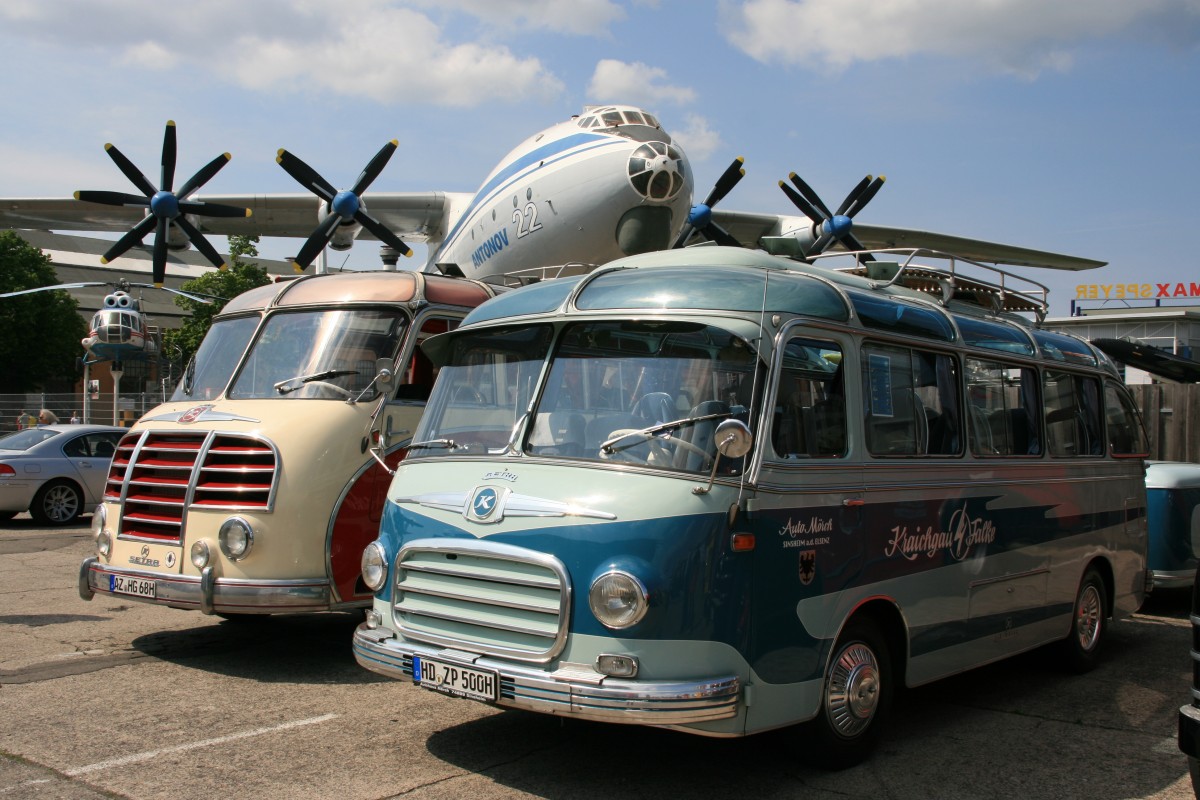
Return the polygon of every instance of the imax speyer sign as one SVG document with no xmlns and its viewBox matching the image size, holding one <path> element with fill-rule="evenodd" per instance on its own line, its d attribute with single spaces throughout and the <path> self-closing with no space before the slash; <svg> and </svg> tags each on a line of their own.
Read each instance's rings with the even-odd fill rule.
<svg viewBox="0 0 1200 800">
<path fill-rule="evenodd" d="M 1103 300 L 1112 299 L 1151 299 L 1200 297 L 1200 282 L 1168 282 L 1166 283 L 1134 283 L 1088 284 L 1077 285 L 1075 299 Z"/>
</svg>

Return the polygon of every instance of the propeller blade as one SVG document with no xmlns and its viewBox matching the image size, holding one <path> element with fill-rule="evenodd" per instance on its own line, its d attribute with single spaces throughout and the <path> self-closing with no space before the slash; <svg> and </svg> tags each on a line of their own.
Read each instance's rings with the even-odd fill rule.
<svg viewBox="0 0 1200 800">
<path fill-rule="evenodd" d="M 167 231 L 169 223 L 167 219 L 159 217 L 157 221 L 152 260 L 152 282 L 160 289 L 165 278 L 165 274 L 167 247 Z"/>
<path fill-rule="evenodd" d="M 136 244 L 140 244 L 145 237 L 155 226 L 158 219 L 152 215 L 148 215 L 117 241 L 101 258 L 101 263 L 106 264 L 115 258 L 120 256 Z"/>
<path fill-rule="evenodd" d="M 176 194 L 181 200 L 185 199 L 211 179 L 231 158 L 231 154 L 227 152 L 216 157 L 193 175 L 180 189 Z"/>
<path fill-rule="evenodd" d="M 143 174 L 112 143 L 106 143 L 105 150 L 125 176 L 147 197 L 152 196 L 158 191 Z"/>
<path fill-rule="evenodd" d="M 779 181 L 779 186 L 798 209 L 816 225 L 820 225 L 825 219 L 815 207 L 805 198 L 795 190 L 782 181 Z"/>
<path fill-rule="evenodd" d="M 711 208 L 719 202 L 735 187 L 745 174 L 744 163 L 744 158 L 739 156 L 730 164 L 719 178 L 704 203 Z"/>
<path fill-rule="evenodd" d="M 849 192 L 835 213 L 835 216 L 844 215 L 846 211 L 854 202 L 858 197 L 871 183 L 873 176 L 868 174 Z"/>
<path fill-rule="evenodd" d="M 846 209 L 846 216 L 853 218 L 879 191 L 886 179 L 884 176 L 879 176 L 873 180 L 866 190 L 859 195 L 851 206 Z"/>
<path fill-rule="evenodd" d="M 800 177 L 796 172 L 789 173 L 789 178 L 804 197 L 817 209 L 822 213 L 822 220 L 834 216 L 814 190 L 805 182 Z"/>
<path fill-rule="evenodd" d="M 350 191 L 354 194 L 360 196 L 379 175 L 388 162 L 398 146 L 398 141 L 394 139 L 383 146 L 380 150 L 370 161 L 358 178 Z"/>
<path fill-rule="evenodd" d="M 74 193 L 75 200 L 109 205 L 147 208 L 150 200 L 146 197 L 121 192 L 80 190 Z"/>
<path fill-rule="evenodd" d="M 693 226 L 689 223 L 685 223 L 679 234 L 671 246 L 671 249 L 677 249 L 683 247 L 692 234 L 694 230 Z"/>
<path fill-rule="evenodd" d="M 328 203 L 332 203 L 337 190 L 315 171 L 304 162 L 284 149 L 279 149 L 277 156 L 277 163 L 299 183 L 312 191 Z"/>
<path fill-rule="evenodd" d="M 701 231 L 708 239 L 722 246 L 733 247 L 741 247 L 741 243 L 721 227 L 714 223 L 711 223 Z"/>
<path fill-rule="evenodd" d="M 389 229 L 381 223 L 360 209 L 353 218 L 383 243 L 390 246 L 406 257 L 412 257 L 413 251 Z"/>
<path fill-rule="evenodd" d="M 230 218 L 237 218 L 250 217 L 252 213 L 250 209 L 222 204 L 199 201 L 184 201 L 179 203 L 179 208 L 182 213 L 213 217 Z"/>
<path fill-rule="evenodd" d="M 225 260 L 207 240 L 196 227 L 189 222 L 184 216 L 180 216 L 173 221 L 181 228 L 198 251 L 220 270 L 226 269 L 227 265 Z"/>
<path fill-rule="evenodd" d="M 176 130 L 174 120 L 167 120 L 161 160 L 162 169 L 161 174 L 160 189 L 168 192 L 172 190 L 177 154 Z"/>
<path fill-rule="evenodd" d="M 301 269 L 307 268 L 318 254 L 328 243 L 341 220 L 337 215 L 330 214 L 317 228 L 306 241 L 294 260 L 296 265 Z"/>
</svg>

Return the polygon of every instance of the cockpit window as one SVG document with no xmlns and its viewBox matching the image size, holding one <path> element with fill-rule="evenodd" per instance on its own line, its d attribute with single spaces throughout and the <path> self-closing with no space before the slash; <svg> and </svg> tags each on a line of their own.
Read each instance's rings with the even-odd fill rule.
<svg viewBox="0 0 1200 800">
<path fill-rule="evenodd" d="M 617 126 L 623 123 L 622 117 L 620 112 L 616 111 L 612 111 L 603 114 L 602 117 L 604 124 L 610 126 Z"/>
<path fill-rule="evenodd" d="M 626 123 L 631 124 L 645 124 L 645 120 L 639 112 L 633 111 L 625 111 L 624 115 Z"/>
</svg>

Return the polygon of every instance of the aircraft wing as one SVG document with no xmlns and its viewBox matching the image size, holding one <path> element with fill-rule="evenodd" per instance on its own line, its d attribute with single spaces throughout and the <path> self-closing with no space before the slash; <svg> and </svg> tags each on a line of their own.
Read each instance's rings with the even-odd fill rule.
<svg viewBox="0 0 1200 800">
<path fill-rule="evenodd" d="M 188 218 L 201 232 L 218 235 L 258 235 L 266 237 L 307 238 L 317 226 L 320 201 L 313 194 L 291 194 L 193 196 L 192 200 L 250 208 L 253 216 L 242 218 L 194 217 Z M 66 198 L 0 198 L 0 228 L 75 231 L 126 232 L 142 219 L 146 209 L 103 205 Z M 413 243 L 444 239 L 448 212 L 452 207 L 465 205 L 472 195 L 441 192 L 414 192 L 410 193 L 368 193 L 362 198 L 369 213 L 402 239 Z M 363 228 L 357 236 L 361 239 L 376 239 Z"/>
<path fill-rule="evenodd" d="M 1193 383 L 1200 382 L 1200 362 L 1137 342 L 1123 339 L 1114 339 L 1103 338 L 1092 340 L 1092 344 L 1115 360 L 1137 368 L 1156 376 L 1180 383 Z"/>
<path fill-rule="evenodd" d="M 922 248 L 940 251 L 961 257 L 988 263 L 1078 271 L 1104 266 L 1106 262 L 1073 256 L 950 235 L 910 229 L 861 224 L 853 224 L 853 235 L 865 248 Z M 807 231 L 812 223 L 807 217 L 719 210 L 713 209 L 712 220 L 746 247 L 763 247 L 763 239 L 784 238 L 797 231 Z"/>
</svg>

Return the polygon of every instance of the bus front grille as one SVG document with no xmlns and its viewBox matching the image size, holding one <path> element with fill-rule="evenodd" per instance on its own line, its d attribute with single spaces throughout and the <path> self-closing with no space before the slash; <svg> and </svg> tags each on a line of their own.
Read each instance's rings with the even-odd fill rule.
<svg viewBox="0 0 1200 800">
<path fill-rule="evenodd" d="M 528 662 L 548 662 L 564 648 L 571 601 L 571 585 L 565 569 L 557 559 L 520 548 L 472 540 L 423 540 L 403 547 L 396 561 L 394 613 L 396 625 L 407 639 Z"/>
<path fill-rule="evenodd" d="M 268 511 L 272 509 L 278 462 L 277 452 L 269 442 L 249 436 L 219 432 L 174 432 L 146 431 L 127 434 L 120 442 L 110 467 L 104 494 L 104 500 L 121 503 L 119 535 L 177 543 L 182 541 L 188 510 L 193 508 Z"/>
</svg>

